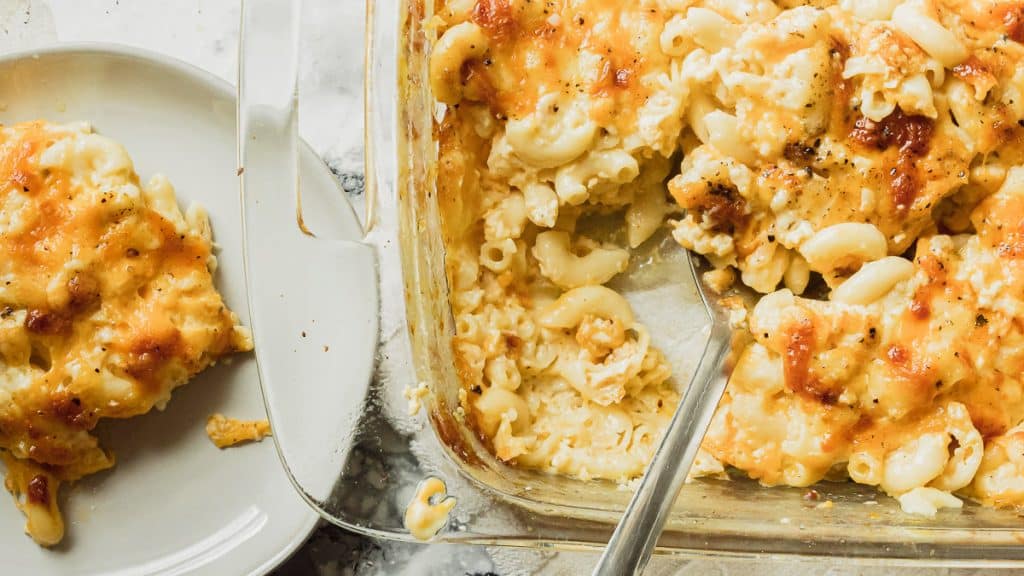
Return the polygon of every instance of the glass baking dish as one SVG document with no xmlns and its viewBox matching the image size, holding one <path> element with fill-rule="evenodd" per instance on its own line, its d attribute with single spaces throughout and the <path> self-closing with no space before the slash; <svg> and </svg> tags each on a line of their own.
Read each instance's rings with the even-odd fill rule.
<svg viewBox="0 0 1024 576">
<path fill-rule="evenodd" d="M 430 0 L 369 1 L 367 9 L 366 128 L 366 205 L 357 207 L 367 220 L 367 239 L 378 251 L 382 311 L 376 372 L 360 415 L 349 424 L 349 453 L 332 497 L 316 503 L 344 527 L 375 536 L 411 540 L 402 523 L 403 513 L 419 482 L 429 475 L 442 478 L 459 503 L 435 540 L 563 549 L 598 549 L 604 545 L 631 494 L 614 483 L 566 479 L 507 467 L 489 454 L 472 432 L 454 418 L 459 383 L 453 369 L 450 341 L 453 330 L 443 266 L 443 248 L 433 182 L 436 147 L 432 140 L 435 111 L 426 80 L 428 33 L 423 27 L 432 7 Z M 942 511 L 934 520 L 902 514 L 896 502 L 868 487 L 847 483 L 821 483 L 813 489 L 762 488 L 755 482 L 735 477 L 732 481 L 702 480 L 684 486 L 657 551 L 677 555 L 845 557 L 867 563 L 1000 566 L 1024 564 L 1024 520 L 1013 512 L 992 510 L 966 502 L 962 511 Z M 426 410 L 410 417 L 403 391 L 424 382 L 432 392 L 425 400 Z"/>
</svg>

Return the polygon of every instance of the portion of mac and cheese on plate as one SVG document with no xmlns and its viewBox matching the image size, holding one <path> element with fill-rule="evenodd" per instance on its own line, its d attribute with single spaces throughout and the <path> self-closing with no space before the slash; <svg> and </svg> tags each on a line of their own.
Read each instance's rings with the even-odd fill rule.
<svg viewBox="0 0 1024 576">
<path fill-rule="evenodd" d="M 682 247 L 703 254 L 715 267 L 710 279 L 724 291 L 736 282 L 760 298 L 747 314 L 736 314 L 742 349 L 693 474 L 717 476 L 734 467 L 767 485 L 806 486 L 825 478 L 848 478 L 898 497 L 906 510 L 927 514 L 961 503 L 952 492 L 995 506 L 1024 505 L 1024 391 L 1023 387 L 1024 239 L 1024 2 L 999 0 L 770 1 L 766 0 L 447 0 L 427 22 L 437 35 L 430 61 L 431 90 L 439 102 L 437 188 L 441 207 L 463 409 L 499 459 L 516 465 L 579 477 L 628 481 L 641 475 L 677 402 L 669 366 L 623 296 L 605 285 L 626 269 L 636 249 L 664 226 Z"/>
<path fill-rule="evenodd" d="M 40 544 L 53 545 L 63 537 L 63 522 L 56 503 L 58 487 L 114 465 L 114 456 L 90 433 L 101 419 L 132 417 L 166 405 L 173 389 L 229 353 L 252 349 L 251 336 L 214 288 L 212 274 L 216 265 L 207 213 L 197 205 L 182 214 L 168 179 L 158 175 L 141 185 L 125 148 L 83 124 L 55 125 L 41 121 L 0 127 L 0 322 L 0 454 L 7 468 L 6 485 L 28 518 L 27 530 Z"/>
</svg>

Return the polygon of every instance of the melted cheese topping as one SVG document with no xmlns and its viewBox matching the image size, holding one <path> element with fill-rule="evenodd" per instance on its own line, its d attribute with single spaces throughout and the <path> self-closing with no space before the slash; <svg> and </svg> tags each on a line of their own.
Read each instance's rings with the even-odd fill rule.
<svg viewBox="0 0 1024 576">
<path fill-rule="evenodd" d="M 677 402 L 668 366 L 625 300 L 603 285 L 627 268 L 631 251 L 666 224 L 681 246 L 705 255 L 718 270 L 709 277 L 724 291 L 735 279 L 764 296 L 750 314 L 734 313 L 745 340 L 738 365 L 704 446 L 702 470 L 718 475 L 727 464 L 767 483 L 805 486 L 826 477 L 848 477 L 906 499 L 908 510 L 927 513 L 951 504 L 953 490 L 995 505 L 1024 504 L 1017 428 L 1024 419 L 1015 317 L 1024 298 L 1015 283 L 1024 139 L 1024 2 L 1003 0 L 781 1 L 448 0 L 429 21 L 437 35 L 430 61 L 430 88 L 446 108 L 438 124 L 438 190 L 456 335 L 453 340 L 468 418 L 502 461 L 556 473 L 627 481 L 641 474 Z M 801 298 L 810 287 L 828 299 Z M 611 221 L 619 232 L 597 236 Z"/>
<path fill-rule="evenodd" d="M 258 442 L 272 433 L 267 419 L 255 420 L 240 420 L 226 417 L 218 412 L 208 417 L 205 430 L 209 438 L 217 447 L 222 449 L 246 442 Z"/>
<path fill-rule="evenodd" d="M 71 481 L 114 465 L 113 456 L 89 433 L 101 418 L 128 418 L 166 405 L 172 390 L 226 354 L 252 349 L 251 337 L 214 289 L 211 272 L 215 266 L 208 220 L 199 206 L 180 212 L 170 183 L 160 175 L 141 185 L 125 150 L 112 140 L 96 134 L 86 125 L 60 126 L 36 122 L 0 128 L 0 261 L 0 447 L 9 457 L 42 465 L 56 480 Z"/>
<path fill-rule="evenodd" d="M 14 497 L 16 505 L 26 516 L 25 531 L 39 544 L 45 546 L 54 546 L 62 540 L 64 533 L 64 523 L 58 507 L 57 498 L 60 482 L 54 475 L 32 461 L 16 459 L 6 453 L 0 453 L 0 457 L 7 468 L 5 487 Z"/>
<path fill-rule="evenodd" d="M 808 485 L 841 466 L 853 477 L 898 494 L 909 490 L 893 472 L 915 454 L 926 454 L 932 468 L 917 485 L 935 484 L 956 490 L 968 488 L 984 457 L 991 460 L 989 447 L 1024 419 L 1024 401 L 1019 374 L 1024 365 L 1024 337 L 1017 320 L 1024 307 L 1024 278 L 1018 271 L 1021 255 L 1013 247 L 1024 223 L 1024 169 L 1018 169 L 1006 185 L 976 208 L 973 214 L 977 236 L 932 236 L 919 240 L 911 278 L 896 283 L 884 297 L 864 305 L 807 300 L 784 290 L 762 298 L 749 318 L 750 344 L 745 348 L 704 445 L 715 455 L 768 484 Z"/>
</svg>

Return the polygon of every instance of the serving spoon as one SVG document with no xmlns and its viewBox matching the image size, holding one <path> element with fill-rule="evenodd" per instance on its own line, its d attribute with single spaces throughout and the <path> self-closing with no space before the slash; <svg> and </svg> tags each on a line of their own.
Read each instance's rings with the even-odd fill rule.
<svg viewBox="0 0 1024 576">
<path fill-rule="evenodd" d="M 704 273 L 709 268 L 700 256 L 688 251 L 686 260 L 706 315 L 709 320 L 707 340 L 698 364 L 639 486 L 626 509 L 593 572 L 594 576 L 618 576 L 643 573 L 681 487 L 690 471 L 717 406 L 724 392 L 728 376 L 727 361 L 730 352 L 731 332 L 728 313 L 720 303 L 716 292 L 704 281 Z"/>
<path fill-rule="evenodd" d="M 304 206 L 300 178 L 297 94 L 301 1 L 243 0 L 239 62 L 238 137 L 246 280 L 260 386 L 279 455 L 298 494 L 324 517 L 332 517 L 325 507 L 336 489 L 353 448 L 351 422 L 357 420 L 370 389 L 379 330 L 377 260 L 373 247 L 365 242 L 357 218 L 342 197 L 307 197 Z"/>
</svg>

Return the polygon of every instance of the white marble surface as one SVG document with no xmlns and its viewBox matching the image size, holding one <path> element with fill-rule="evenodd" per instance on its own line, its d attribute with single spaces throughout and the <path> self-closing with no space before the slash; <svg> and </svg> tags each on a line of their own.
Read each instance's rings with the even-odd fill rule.
<svg viewBox="0 0 1024 576">
<path fill-rule="evenodd" d="M 59 42 L 105 41 L 127 44 L 168 54 L 233 81 L 236 75 L 240 0 L 0 0 L 0 53 Z M 307 0 L 301 85 L 301 132 L 338 176 L 343 188 L 357 199 L 362 190 L 362 106 L 361 101 L 363 0 Z M 448 545 L 411 545 L 372 540 L 325 526 L 316 532 L 307 545 L 279 570 L 280 575 L 406 575 L 491 574 L 503 576 L 517 574 L 585 574 L 596 560 L 596 555 Z M 876 575 L 919 576 L 923 574 L 964 575 L 976 573 L 969 569 L 876 568 L 855 566 L 848 562 L 690 561 L 656 558 L 647 573 L 655 576 L 824 574 L 838 576 L 859 574 Z"/>
</svg>

